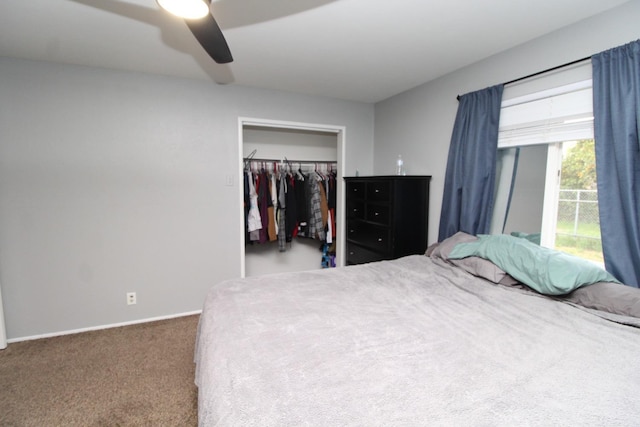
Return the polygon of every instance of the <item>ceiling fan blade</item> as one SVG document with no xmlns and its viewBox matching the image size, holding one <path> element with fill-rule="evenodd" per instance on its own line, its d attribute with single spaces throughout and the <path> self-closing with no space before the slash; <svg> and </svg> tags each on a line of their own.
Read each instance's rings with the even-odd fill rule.
<svg viewBox="0 0 640 427">
<path fill-rule="evenodd" d="M 223 64 L 232 62 L 233 58 L 227 43 L 222 32 L 213 16 L 210 13 L 207 17 L 195 20 L 184 19 L 192 33 L 208 54 L 219 64 Z"/>
</svg>

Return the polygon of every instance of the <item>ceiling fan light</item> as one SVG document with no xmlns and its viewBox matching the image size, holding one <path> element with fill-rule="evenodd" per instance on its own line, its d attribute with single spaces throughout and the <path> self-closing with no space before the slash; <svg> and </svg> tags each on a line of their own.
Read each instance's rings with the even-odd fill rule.
<svg viewBox="0 0 640 427">
<path fill-rule="evenodd" d="M 157 2 L 162 8 L 175 15 L 185 19 L 199 19 L 209 15 L 209 5 L 203 0 L 157 0 Z"/>
</svg>

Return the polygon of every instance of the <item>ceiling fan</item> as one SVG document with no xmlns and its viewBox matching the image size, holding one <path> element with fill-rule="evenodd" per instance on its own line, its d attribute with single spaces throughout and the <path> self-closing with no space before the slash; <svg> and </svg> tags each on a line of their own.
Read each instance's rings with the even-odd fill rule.
<svg viewBox="0 0 640 427">
<path fill-rule="evenodd" d="M 187 25 L 195 37 L 209 55 L 219 64 L 223 64 L 232 62 L 233 58 L 227 43 L 221 30 L 211 12 L 210 8 L 211 0 L 156 0 L 159 5 L 164 9 L 177 16 L 184 18 Z"/>
</svg>

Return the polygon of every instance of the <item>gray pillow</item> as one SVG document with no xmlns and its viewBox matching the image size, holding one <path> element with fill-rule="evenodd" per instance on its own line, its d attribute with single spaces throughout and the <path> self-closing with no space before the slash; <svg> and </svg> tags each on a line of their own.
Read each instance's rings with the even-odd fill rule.
<svg viewBox="0 0 640 427">
<path fill-rule="evenodd" d="M 461 259 L 450 259 L 449 254 L 458 243 L 466 243 L 475 241 L 479 238 L 463 232 L 457 232 L 457 233 L 441 242 L 434 247 L 430 246 L 427 251 L 427 255 L 432 257 L 441 259 L 459 267 L 473 275 L 484 278 L 494 283 L 498 283 L 506 285 L 510 285 L 518 283 L 518 282 L 489 260 L 474 256 L 468 257 Z"/>
<path fill-rule="evenodd" d="M 459 232 L 437 244 L 431 251 L 430 256 L 435 258 L 439 258 L 444 260 L 448 260 L 448 256 L 452 249 L 459 243 L 472 242 L 477 240 L 477 237 L 463 232 Z"/>
<path fill-rule="evenodd" d="M 568 294 L 562 299 L 585 307 L 621 315 L 640 318 L 640 289 L 613 282 L 599 282 L 591 285 L 579 288 Z"/>
</svg>

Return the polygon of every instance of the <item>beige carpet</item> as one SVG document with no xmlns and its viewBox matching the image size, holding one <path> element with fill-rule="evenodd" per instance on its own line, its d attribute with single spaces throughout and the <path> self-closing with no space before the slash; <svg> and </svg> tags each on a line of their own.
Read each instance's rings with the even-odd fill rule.
<svg viewBox="0 0 640 427">
<path fill-rule="evenodd" d="M 194 384 L 193 354 L 198 315 L 129 326 L 10 344 L 5 350 L 0 351 L 0 426 L 197 426 L 197 390 Z"/>
</svg>

